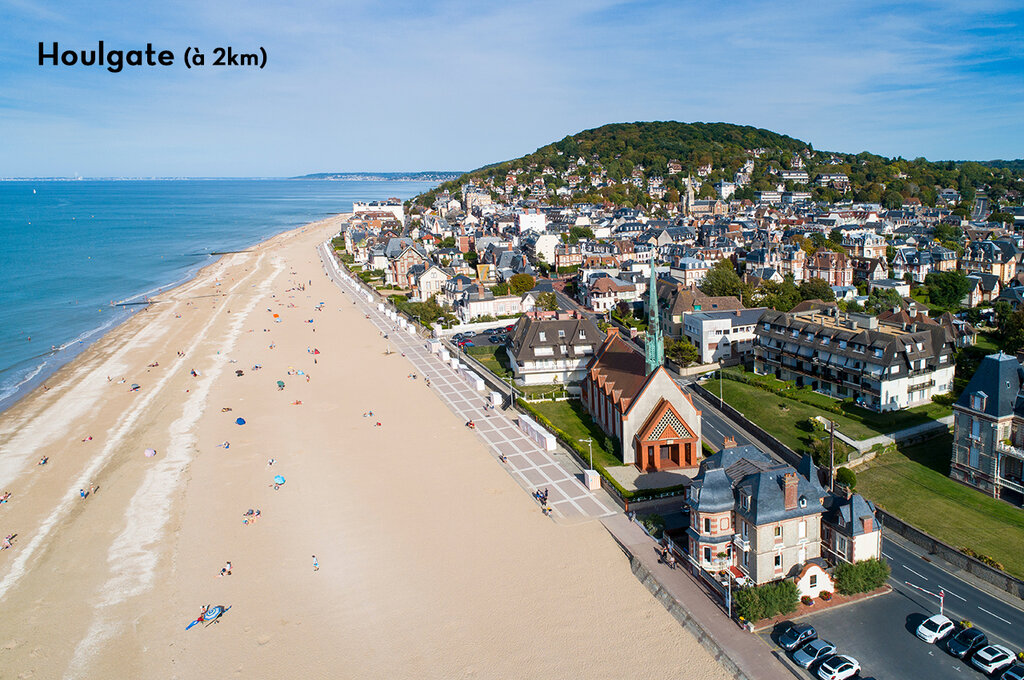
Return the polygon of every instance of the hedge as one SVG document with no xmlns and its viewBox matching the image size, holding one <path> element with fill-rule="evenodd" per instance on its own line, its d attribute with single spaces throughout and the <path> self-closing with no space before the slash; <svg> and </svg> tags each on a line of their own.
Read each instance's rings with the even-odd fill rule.
<svg viewBox="0 0 1024 680">
<path fill-rule="evenodd" d="M 836 481 L 841 484 L 851 489 L 855 489 L 857 483 L 856 476 L 853 470 L 845 467 L 841 467 L 837 470 L 836 477 Z"/>
<path fill-rule="evenodd" d="M 794 581 L 786 579 L 756 587 L 748 588 L 735 592 L 733 599 L 736 614 L 748 621 L 754 622 L 782 614 L 788 614 L 796 610 L 799 602 L 799 596 L 797 587 Z"/>
<path fill-rule="evenodd" d="M 873 558 L 854 563 L 843 563 L 837 566 L 834 573 L 834 578 L 836 590 L 843 595 L 849 595 L 876 590 L 885 584 L 890 575 L 890 568 L 886 561 Z"/>
</svg>

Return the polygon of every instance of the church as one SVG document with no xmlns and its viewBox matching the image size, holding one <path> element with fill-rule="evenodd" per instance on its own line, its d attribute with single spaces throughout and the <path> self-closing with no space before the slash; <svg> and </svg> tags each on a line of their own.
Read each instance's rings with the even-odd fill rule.
<svg viewBox="0 0 1024 680">
<path fill-rule="evenodd" d="M 582 385 L 581 399 L 584 407 L 603 431 L 620 441 L 623 463 L 636 465 L 641 471 L 648 472 L 680 468 L 697 468 L 702 457 L 701 434 L 701 413 L 664 367 L 664 343 L 660 324 L 655 285 L 650 285 L 649 321 L 644 354 L 620 335 L 617 328 L 611 328 L 589 364 Z M 656 280 L 652 261 L 651 280 Z"/>
</svg>

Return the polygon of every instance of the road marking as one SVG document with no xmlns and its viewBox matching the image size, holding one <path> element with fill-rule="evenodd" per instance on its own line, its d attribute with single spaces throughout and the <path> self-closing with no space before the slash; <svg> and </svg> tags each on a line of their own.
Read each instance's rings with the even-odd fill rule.
<svg viewBox="0 0 1024 680">
<path fill-rule="evenodd" d="M 1008 620 L 995 614 L 990 611 L 983 608 L 979 606 L 978 609 L 1008 624 L 1012 625 L 1011 621 Z"/>
<path fill-rule="evenodd" d="M 891 556 L 883 552 L 882 553 L 883 557 L 884 557 L 891 560 L 892 558 Z"/>
<path fill-rule="evenodd" d="M 905 569 L 910 572 L 927 581 L 929 579 L 923 575 L 916 571 L 908 567 L 904 566 Z"/>
<path fill-rule="evenodd" d="M 947 595 L 951 595 L 961 600 L 966 602 L 966 598 L 963 597 L 947 589 L 943 588 L 943 590 Z"/>
</svg>

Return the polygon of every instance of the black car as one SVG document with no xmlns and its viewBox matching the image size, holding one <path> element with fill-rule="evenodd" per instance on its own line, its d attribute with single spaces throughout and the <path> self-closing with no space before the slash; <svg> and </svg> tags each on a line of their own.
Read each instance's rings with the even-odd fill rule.
<svg viewBox="0 0 1024 680">
<path fill-rule="evenodd" d="M 982 631 L 976 628 L 972 627 L 962 629 L 948 640 L 947 648 L 950 653 L 959 658 L 967 660 L 974 651 L 988 644 L 987 635 Z"/>
<path fill-rule="evenodd" d="M 816 630 L 810 624 L 791 624 L 780 635 L 779 642 L 783 649 L 790 651 L 794 650 L 806 643 L 817 638 Z"/>
</svg>

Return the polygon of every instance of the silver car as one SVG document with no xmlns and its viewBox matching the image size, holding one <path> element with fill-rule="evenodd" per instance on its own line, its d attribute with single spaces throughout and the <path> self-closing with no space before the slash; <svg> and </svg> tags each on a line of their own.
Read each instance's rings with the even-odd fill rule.
<svg viewBox="0 0 1024 680">
<path fill-rule="evenodd" d="M 816 662 L 836 653 L 837 647 L 829 641 L 822 639 L 818 639 L 809 642 L 794 652 L 792 656 L 794 662 L 803 668 L 808 669 Z"/>
</svg>

